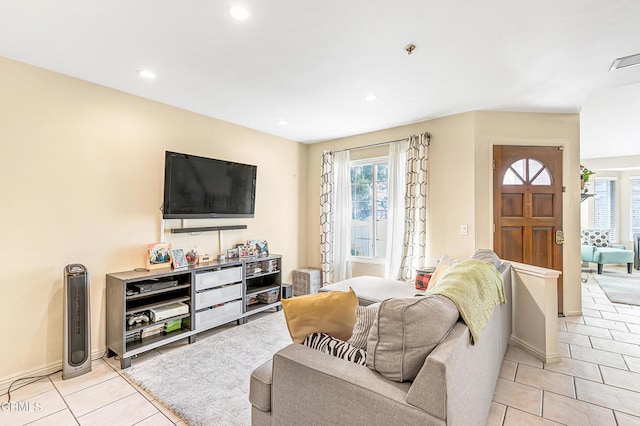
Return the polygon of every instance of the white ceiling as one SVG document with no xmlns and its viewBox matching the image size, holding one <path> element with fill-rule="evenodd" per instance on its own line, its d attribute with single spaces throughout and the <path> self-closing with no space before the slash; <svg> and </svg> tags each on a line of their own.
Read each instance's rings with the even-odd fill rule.
<svg viewBox="0 0 640 426">
<path fill-rule="evenodd" d="M 640 53 L 640 0 L 546 0 L 528 1 L 500 0 L 323 0 L 243 0 L 251 15 L 247 21 L 235 21 L 227 13 L 231 0 L 15 0 L 0 0 L 0 55 L 300 142 L 309 143 L 377 130 L 471 110 L 579 112 L 590 102 L 609 97 L 608 90 L 624 94 L 623 86 L 640 82 L 640 66 L 608 73 L 614 58 Z M 158 77 L 151 81 L 142 80 L 135 72 L 140 69 L 151 69 Z M 410 42 L 417 46 L 412 56 L 403 49 Z M 374 103 L 363 100 L 371 92 L 379 97 Z M 625 155 L 629 152 L 613 152 L 607 145 L 606 155 Z"/>
</svg>

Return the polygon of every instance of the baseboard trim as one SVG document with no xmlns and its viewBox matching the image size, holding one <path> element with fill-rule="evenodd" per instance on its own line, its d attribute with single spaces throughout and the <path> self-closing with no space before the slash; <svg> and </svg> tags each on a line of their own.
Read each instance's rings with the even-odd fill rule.
<svg viewBox="0 0 640 426">
<path fill-rule="evenodd" d="M 23 371 L 13 375 L 4 377 L 5 378 L 0 379 L 0 395 L 6 392 L 11 384 L 16 380 L 28 377 L 35 377 L 49 375 L 62 369 L 63 364 L 62 359 L 56 361 L 39 368 Z M 106 352 L 106 348 L 94 350 L 91 355 L 92 361 L 104 357 Z"/>
<path fill-rule="evenodd" d="M 515 345 L 526 351 L 541 361 L 545 363 L 556 363 L 561 361 L 561 355 L 558 353 L 546 353 L 532 346 L 518 338 L 512 335 L 510 338 L 510 342 Z"/>
</svg>

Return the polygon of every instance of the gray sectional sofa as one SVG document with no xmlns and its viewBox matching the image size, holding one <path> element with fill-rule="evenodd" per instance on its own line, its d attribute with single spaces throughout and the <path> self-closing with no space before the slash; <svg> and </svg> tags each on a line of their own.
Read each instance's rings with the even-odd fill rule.
<svg viewBox="0 0 640 426">
<path fill-rule="evenodd" d="M 252 405 L 252 425 L 328 425 L 339 424 L 362 425 L 484 425 L 489 412 L 494 390 L 511 333 L 512 302 L 511 265 L 505 262 L 498 269 L 503 277 L 506 303 L 496 307 L 482 332 L 480 339 L 472 346 L 469 329 L 460 318 L 448 334 L 427 357 L 414 380 L 403 382 L 389 380 L 376 371 L 314 350 L 299 344 L 292 344 L 277 352 L 270 361 L 257 368 L 252 374 L 250 384 L 250 401 Z M 424 318 L 426 327 L 434 318 Z"/>
</svg>

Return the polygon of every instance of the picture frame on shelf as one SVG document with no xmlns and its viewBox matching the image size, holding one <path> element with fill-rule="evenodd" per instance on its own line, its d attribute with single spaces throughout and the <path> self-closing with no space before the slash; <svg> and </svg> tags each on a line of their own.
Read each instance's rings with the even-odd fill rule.
<svg viewBox="0 0 640 426">
<path fill-rule="evenodd" d="M 172 257 L 173 268 L 176 269 L 186 268 L 188 265 L 187 259 L 183 249 L 181 248 L 177 248 L 179 249 L 171 249 Z"/>
<path fill-rule="evenodd" d="M 227 259 L 235 259 L 239 258 L 239 252 L 238 248 L 233 248 L 231 249 L 227 249 L 226 251 L 227 255 Z"/>
<path fill-rule="evenodd" d="M 249 246 L 253 247 L 254 256 L 259 257 L 265 257 L 269 255 L 268 244 L 266 240 L 249 240 L 248 243 Z"/>
<path fill-rule="evenodd" d="M 153 269 L 169 267 L 171 266 L 171 243 L 154 243 L 147 245 L 146 256 L 146 269 Z"/>
<path fill-rule="evenodd" d="M 253 256 L 253 247 L 243 244 L 237 244 L 236 249 L 237 247 L 239 258 L 244 258 Z"/>
</svg>

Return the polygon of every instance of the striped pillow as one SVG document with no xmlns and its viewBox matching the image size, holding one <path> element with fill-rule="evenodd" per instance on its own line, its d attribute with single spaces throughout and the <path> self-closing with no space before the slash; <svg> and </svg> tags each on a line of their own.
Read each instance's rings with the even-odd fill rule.
<svg viewBox="0 0 640 426">
<path fill-rule="evenodd" d="M 366 365 L 366 351 L 362 349 L 354 347 L 346 342 L 332 337 L 324 333 L 311 333 L 304 340 L 303 345 L 327 354 L 361 365 Z"/>
<path fill-rule="evenodd" d="M 376 303 L 366 306 L 362 306 L 358 305 L 356 308 L 356 315 L 357 319 L 353 329 L 352 336 L 347 341 L 348 343 L 357 348 L 366 350 L 368 336 L 377 314 L 380 304 L 381 303 Z"/>
</svg>

